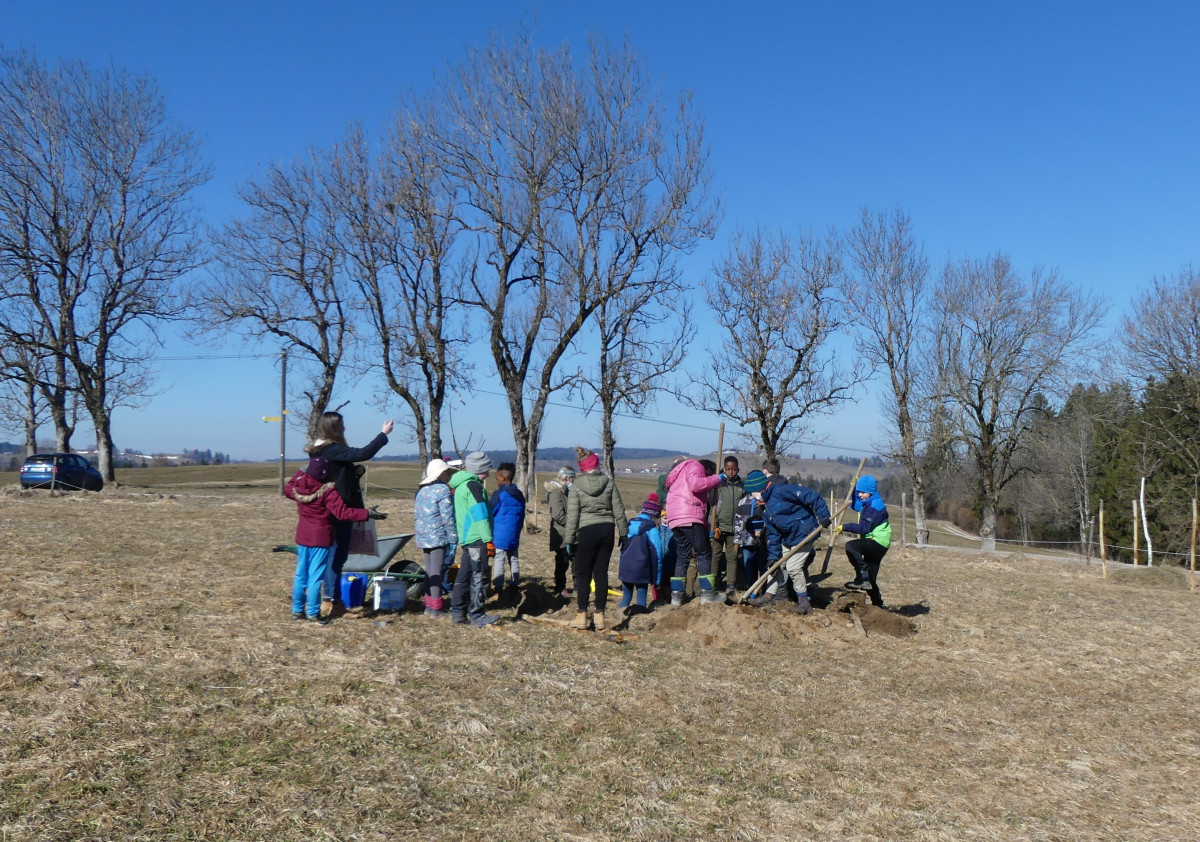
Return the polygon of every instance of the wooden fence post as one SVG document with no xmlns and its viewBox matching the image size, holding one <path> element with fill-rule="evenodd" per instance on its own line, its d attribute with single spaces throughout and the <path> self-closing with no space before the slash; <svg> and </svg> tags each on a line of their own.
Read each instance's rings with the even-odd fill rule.
<svg viewBox="0 0 1200 842">
<path fill-rule="evenodd" d="M 1104 501 L 1101 499 L 1099 503 L 1099 529 L 1100 555 L 1102 566 L 1102 578 L 1107 578 L 1107 553 L 1105 529 L 1104 506 Z"/>
<path fill-rule="evenodd" d="M 1197 567 L 1196 551 L 1198 524 L 1198 509 L 1197 498 L 1192 498 L 1192 523 L 1190 549 L 1190 586 L 1192 591 L 1197 590 L 1197 581 L 1196 577 Z"/>
<path fill-rule="evenodd" d="M 1138 504 L 1135 498 L 1132 502 L 1133 522 L 1133 566 L 1138 566 L 1139 548 L 1138 529 L 1139 525 L 1138 510 Z"/>
<path fill-rule="evenodd" d="M 906 530 L 907 497 L 906 492 L 902 494 L 902 508 L 901 512 L 902 516 L 902 540 L 901 547 L 907 547 Z"/>
</svg>

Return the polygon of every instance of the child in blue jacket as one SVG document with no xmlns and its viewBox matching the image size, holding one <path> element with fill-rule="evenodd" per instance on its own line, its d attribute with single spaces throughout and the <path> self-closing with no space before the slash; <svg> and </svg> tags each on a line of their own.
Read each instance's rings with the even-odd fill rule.
<svg viewBox="0 0 1200 842">
<path fill-rule="evenodd" d="M 891 530 L 888 510 L 877 490 L 877 483 L 874 477 L 867 475 L 861 477 L 855 487 L 855 498 L 852 503 L 853 509 L 859 512 L 859 523 L 843 523 L 840 530 L 861 536 L 846 543 L 846 551 L 848 558 L 856 573 L 856 579 L 844 585 L 847 589 L 867 592 L 873 605 L 883 607 L 883 601 L 878 586 L 878 573 L 881 561 L 890 546 Z"/>
<path fill-rule="evenodd" d="M 490 505 L 495 553 L 492 563 L 492 582 L 495 593 L 501 591 L 504 585 L 506 562 L 510 568 L 510 589 L 515 594 L 519 585 L 519 544 L 526 513 L 526 501 L 522 493 L 512 482 L 515 472 L 515 463 L 507 462 L 500 464 L 496 470 L 497 492 L 491 497 Z"/>
<path fill-rule="evenodd" d="M 644 503 L 640 514 L 629 521 L 628 534 L 619 558 L 618 577 L 622 584 L 622 597 L 618 607 L 628 614 L 647 611 L 647 587 L 661 579 L 663 562 L 666 552 L 665 538 L 658 522 L 662 509 L 657 493 L 651 492 Z M 636 609 L 629 608 L 636 591 Z"/>
</svg>

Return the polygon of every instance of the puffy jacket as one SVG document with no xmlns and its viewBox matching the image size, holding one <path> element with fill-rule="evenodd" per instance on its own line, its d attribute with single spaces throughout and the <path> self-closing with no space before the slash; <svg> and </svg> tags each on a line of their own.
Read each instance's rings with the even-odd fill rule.
<svg viewBox="0 0 1200 842">
<path fill-rule="evenodd" d="M 451 476 L 448 484 L 454 493 L 455 516 L 458 544 L 464 547 L 474 544 L 491 542 L 493 538 L 488 501 L 488 493 L 477 475 L 466 471 L 460 471 Z"/>
<path fill-rule="evenodd" d="M 518 550 L 526 513 L 526 502 L 523 494 L 514 484 L 510 483 L 498 487 L 490 502 L 494 546 L 498 549 L 514 552 Z"/>
<path fill-rule="evenodd" d="M 613 524 L 621 537 L 628 531 L 628 521 L 623 502 L 615 481 L 600 472 L 584 472 L 575 478 L 567 499 L 567 521 L 564 536 L 565 544 L 577 543 L 579 530 L 586 526 L 605 523 Z"/>
<path fill-rule="evenodd" d="M 414 528 L 416 545 L 421 548 L 443 547 L 456 543 L 454 495 L 449 486 L 439 481 L 419 488 L 414 501 Z"/>
<path fill-rule="evenodd" d="M 871 496 L 865 501 L 857 498 L 857 493 L 851 507 L 860 513 L 859 523 L 843 523 L 844 532 L 857 534 L 874 541 L 886 549 L 890 547 L 891 533 L 889 514 L 881 497 L 875 490 L 872 482 L 870 489 L 857 487 L 856 490 L 871 491 Z"/>
<path fill-rule="evenodd" d="M 665 512 L 665 519 L 669 527 L 673 528 L 706 521 L 708 491 L 721 483 L 721 475 L 706 476 L 704 467 L 696 459 L 689 459 L 675 466 L 668 474 L 664 485 L 668 493 Z"/>
<path fill-rule="evenodd" d="M 647 584 L 660 581 L 661 575 L 661 566 L 666 550 L 662 532 L 649 515 L 640 514 L 629 521 L 628 535 L 625 548 L 621 551 L 618 568 L 618 578 L 621 582 L 631 584 Z"/>
<path fill-rule="evenodd" d="M 709 492 L 709 504 L 714 507 L 714 514 L 713 525 L 718 527 L 726 533 L 732 535 L 736 526 L 735 520 L 738 503 L 744 494 L 743 479 L 739 476 L 731 479 L 723 473 L 719 475 L 721 482 L 716 488 Z"/>
<path fill-rule="evenodd" d="M 784 547 L 795 547 L 817 528 L 830 520 L 830 513 L 827 504 L 819 493 L 804 486 L 787 484 L 778 486 L 771 485 L 763 492 L 767 540 L 767 558 L 772 562 L 781 558 Z"/>
<path fill-rule="evenodd" d="M 368 445 L 362 448 L 354 448 L 344 444 L 322 440 L 318 440 L 306 449 L 310 456 L 321 456 L 329 461 L 336 489 L 347 504 L 354 507 L 362 507 L 364 503 L 360 484 L 355 469 L 355 463 L 370 460 L 388 443 L 388 437 L 380 432 Z"/>
<path fill-rule="evenodd" d="M 299 470 L 285 485 L 285 495 L 297 501 L 299 519 L 295 535 L 296 544 L 309 547 L 329 547 L 333 545 L 335 521 L 361 522 L 369 519 L 368 509 L 348 507 L 337 491 L 333 482 L 321 483 L 309 476 L 304 470 Z"/>
</svg>

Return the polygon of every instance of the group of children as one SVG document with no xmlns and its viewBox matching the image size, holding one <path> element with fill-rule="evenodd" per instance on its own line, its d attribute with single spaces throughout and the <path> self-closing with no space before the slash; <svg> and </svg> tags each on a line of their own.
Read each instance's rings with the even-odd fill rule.
<svg viewBox="0 0 1200 842">
<path fill-rule="evenodd" d="M 815 541 L 824 528 L 859 536 L 846 544 L 846 554 L 857 576 L 844 587 L 866 592 L 874 605 L 883 606 L 877 575 L 891 536 L 888 513 L 872 476 L 858 479 L 852 501 L 859 522 L 833 525 L 829 508 L 819 493 L 782 477 L 775 459 L 741 478 L 737 459 L 728 456 L 719 475 L 712 460 L 680 457 L 630 520 L 614 481 L 600 471 L 597 454 L 578 447 L 579 471 L 565 465 L 546 486 L 550 515 L 550 550 L 555 553 L 554 588 L 563 599 L 571 599 L 566 573 L 573 566 L 577 613 L 570 625 L 587 629 L 589 597 L 593 602 L 592 625 L 604 629 L 611 553 L 619 546 L 618 578 L 623 591 L 618 608 L 627 614 L 648 610 L 651 600 L 683 605 L 693 563 L 701 603 L 725 603 L 736 590 L 744 590 L 750 604 L 761 608 L 786 600 L 789 580 L 796 595 L 793 613 L 811 613 L 806 572 L 815 555 Z M 507 571 L 509 593 L 515 597 L 520 579 L 519 545 L 526 514 L 526 499 L 513 483 L 515 465 L 503 462 L 495 470 L 497 490 L 490 496 L 485 484 L 494 467 L 486 452 L 469 453 L 458 466 L 437 458 L 427 464 L 414 503 L 415 544 L 422 550 L 425 572 L 424 613 L 481 628 L 500 618 L 485 611 L 489 563 L 493 591 L 504 591 Z M 328 462 L 317 455 L 289 481 L 286 494 L 297 501 L 300 519 L 297 530 L 298 562 L 293 591 L 293 616 L 324 623 L 318 604 L 323 586 L 329 597 L 328 573 L 335 525 L 387 515 L 346 505 L 330 480 Z M 445 572 L 458 553 L 459 565 L 447 607 Z"/>
</svg>

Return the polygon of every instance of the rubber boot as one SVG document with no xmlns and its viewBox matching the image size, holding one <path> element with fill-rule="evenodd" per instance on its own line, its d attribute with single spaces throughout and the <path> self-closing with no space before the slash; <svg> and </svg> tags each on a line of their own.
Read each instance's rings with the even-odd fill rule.
<svg viewBox="0 0 1200 842">
<path fill-rule="evenodd" d="M 578 611 L 573 619 L 568 624 L 570 628 L 575 629 L 586 630 L 588 627 L 587 611 Z"/>
<path fill-rule="evenodd" d="M 870 598 L 873 605 L 881 608 L 885 607 L 879 588 L 878 578 L 878 574 L 880 563 L 876 563 L 867 565 L 868 576 L 870 585 L 867 589 Z"/>
<path fill-rule="evenodd" d="M 674 607 L 682 606 L 684 601 L 684 595 L 686 584 L 686 577 L 672 577 L 670 582 L 671 586 L 671 605 Z"/>
<path fill-rule="evenodd" d="M 602 631 L 606 629 L 606 620 L 604 612 L 600 610 L 595 610 L 593 616 L 594 629 L 597 631 Z"/>
</svg>

